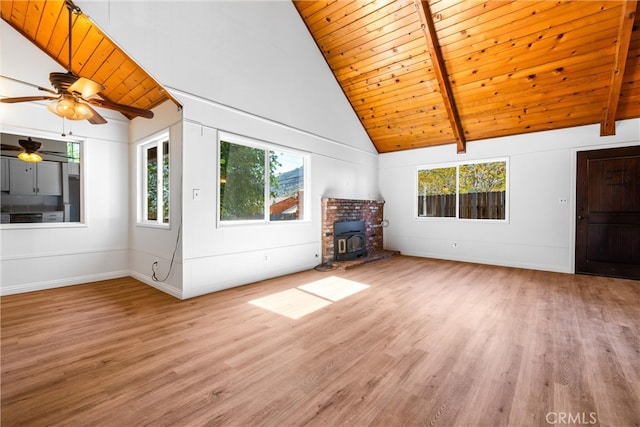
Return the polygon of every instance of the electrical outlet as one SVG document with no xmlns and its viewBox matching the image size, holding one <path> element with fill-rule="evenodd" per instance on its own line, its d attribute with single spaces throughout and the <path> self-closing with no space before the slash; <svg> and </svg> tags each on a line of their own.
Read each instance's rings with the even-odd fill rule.
<svg viewBox="0 0 640 427">
<path fill-rule="evenodd" d="M 200 191 L 200 189 L 193 189 L 193 200 L 195 201 L 199 201 L 201 196 Z"/>
<path fill-rule="evenodd" d="M 453 243 L 453 247 L 456 248 L 457 248 L 458 244 L 458 243 L 454 241 Z"/>
<path fill-rule="evenodd" d="M 564 205 L 566 205 L 568 202 L 568 198 L 566 197 L 560 197 L 558 200 L 559 204 Z"/>
</svg>

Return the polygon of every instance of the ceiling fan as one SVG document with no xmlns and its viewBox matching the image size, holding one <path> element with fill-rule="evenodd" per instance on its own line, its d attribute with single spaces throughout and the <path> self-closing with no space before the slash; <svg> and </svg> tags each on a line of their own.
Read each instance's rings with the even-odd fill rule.
<svg viewBox="0 0 640 427">
<path fill-rule="evenodd" d="M 68 26 L 69 30 L 68 41 L 68 69 L 67 73 L 55 72 L 49 73 L 49 80 L 55 90 L 46 88 L 6 76 L 0 77 L 34 87 L 42 91 L 48 92 L 57 96 L 47 96 L 49 95 L 1 98 L 0 103 L 15 103 L 45 100 L 54 101 L 48 106 L 48 110 L 61 117 L 71 120 L 87 120 L 92 124 L 103 124 L 107 122 L 91 105 L 118 111 L 129 117 L 153 118 L 154 114 L 151 110 L 128 106 L 93 97 L 106 88 L 103 85 L 88 78 L 78 76 L 72 72 L 72 13 L 79 14 L 83 12 L 70 0 L 65 0 L 65 4 L 68 10 Z"/>
<path fill-rule="evenodd" d="M 27 162 L 34 163 L 39 162 L 43 160 L 42 155 L 54 156 L 63 158 L 67 158 L 67 154 L 56 151 L 48 151 L 40 150 L 42 146 L 42 142 L 35 141 L 30 138 L 17 140 L 20 147 L 9 144 L 0 144 L 0 151 L 21 151 L 17 156 L 20 160 Z"/>
</svg>

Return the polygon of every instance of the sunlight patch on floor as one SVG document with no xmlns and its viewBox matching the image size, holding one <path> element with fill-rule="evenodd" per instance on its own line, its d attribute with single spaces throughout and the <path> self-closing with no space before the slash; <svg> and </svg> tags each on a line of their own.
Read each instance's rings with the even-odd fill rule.
<svg viewBox="0 0 640 427">
<path fill-rule="evenodd" d="M 331 302 L 294 288 L 260 298 L 248 302 L 251 304 L 273 312 L 293 319 L 297 319 L 305 315 L 331 304 Z"/>
<path fill-rule="evenodd" d="M 300 289 L 310 293 L 334 302 L 355 294 L 369 287 L 369 286 L 361 283 L 333 276 L 297 287 Z"/>
<path fill-rule="evenodd" d="M 368 288 L 370 286 L 361 283 L 333 276 L 326 278 L 283 291 L 250 301 L 248 303 L 292 319 L 297 319 Z"/>
</svg>

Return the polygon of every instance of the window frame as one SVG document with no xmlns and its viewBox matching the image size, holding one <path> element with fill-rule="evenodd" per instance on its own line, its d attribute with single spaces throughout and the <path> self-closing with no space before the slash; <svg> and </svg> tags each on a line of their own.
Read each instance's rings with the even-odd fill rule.
<svg viewBox="0 0 640 427">
<path fill-rule="evenodd" d="M 171 145 L 170 132 L 166 130 L 143 140 L 137 143 L 136 151 L 138 159 L 137 164 L 138 175 L 137 216 L 137 225 L 146 227 L 171 229 L 171 174 L 172 166 Z M 155 220 L 148 220 L 148 177 L 147 173 L 148 167 L 148 150 L 155 147 L 158 151 L 158 158 L 162 160 L 166 154 L 168 156 L 169 167 L 168 176 L 169 181 L 168 198 L 167 196 L 168 221 L 164 223 L 164 180 L 162 167 L 157 168 L 157 173 L 156 177 L 157 181 L 157 207 L 159 214 Z M 165 142 L 167 147 L 166 153 L 164 150 Z"/>
<path fill-rule="evenodd" d="M 217 196 L 216 209 L 216 224 L 217 228 L 240 226 L 256 226 L 265 225 L 270 226 L 298 224 L 302 223 L 309 222 L 310 216 L 307 208 L 309 205 L 308 201 L 309 195 L 307 190 L 309 185 L 309 175 L 310 160 L 309 153 L 282 145 L 235 134 L 226 132 L 218 132 L 217 149 L 216 176 L 216 192 Z M 221 199 L 221 172 L 220 157 L 222 152 L 221 148 L 222 142 L 245 146 L 265 151 L 265 168 L 264 201 L 264 210 L 262 219 L 224 220 L 221 217 L 222 212 L 220 207 Z M 269 158 L 271 152 L 291 154 L 302 157 L 303 166 L 303 186 L 302 190 L 303 196 L 302 205 L 303 207 L 302 218 L 294 220 L 270 220 L 270 181 L 268 172 L 269 168 Z"/>
<path fill-rule="evenodd" d="M 77 153 L 79 157 L 71 162 L 69 158 L 66 163 L 77 163 L 79 168 L 79 190 L 78 194 L 79 202 L 79 221 L 45 222 L 4 223 L 0 225 L 0 230 L 30 229 L 71 228 L 84 228 L 88 226 L 88 214 L 89 208 L 86 203 L 87 179 L 86 165 L 87 161 L 87 151 L 90 150 L 87 138 L 74 135 L 70 135 L 62 138 L 58 135 L 51 135 L 50 133 L 31 130 L 27 133 L 22 130 L 11 127 L 3 128 L 1 133 L 23 139 L 30 137 L 44 143 L 40 150 L 48 150 L 47 142 L 65 143 L 67 144 L 72 143 L 78 145 Z M 13 158 L 13 156 L 8 155 L 2 157 Z"/>
<path fill-rule="evenodd" d="M 476 222 L 503 223 L 510 223 L 510 195 L 510 157 L 499 157 L 493 158 L 463 161 L 421 165 L 416 167 L 414 175 L 414 195 L 413 210 L 414 220 L 421 221 L 453 221 Z M 505 217 L 493 219 L 485 218 L 460 218 L 460 168 L 461 166 L 496 162 L 505 162 Z M 452 168 L 454 166 L 456 170 L 455 211 L 455 216 L 448 217 L 440 216 L 422 216 L 418 215 L 419 209 L 419 174 L 421 170 L 432 169 Z"/>
<path fill-rule="evenodd" d="M 414 215 L 416 219 L 429 219 L 452 220 L 457 219 L 458 211 L 458 163 L 443 163 L 441 164 L 435 164 L 419 166 L 416 168 L 415 179 L 414 211 Z M 455 208 L 456 216 L 422 216 L 418 215 L 419 209 L 420 209 L 419 202 L 420 193 L 419 188 L 419 177 L 420 171 L 428 169 L 428 170 L 439 169 L 447 169 L 450 168 L 455 168 L 456 181 L 455 184 Z"/>
</svg>

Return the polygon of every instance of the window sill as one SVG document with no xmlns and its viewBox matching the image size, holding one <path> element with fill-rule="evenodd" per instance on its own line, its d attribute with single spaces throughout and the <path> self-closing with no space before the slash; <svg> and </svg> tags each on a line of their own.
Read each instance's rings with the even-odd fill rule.
<svg viewBox="0 0 640 427">
<path fill-rule="evenodd" d="M 0 224 L 0 230 L 7 230 L 30 229 L 39 229 L 78 228 L 84 228 L 88 227 L 86 223 L 70 222 L 49 222 L 45 223 L 14 223 Z"/>
<path fill-rule="evenodd" d="M 147 228 L 170 230 L 171 228 L 171 224 L 148 223 L 143 223 L 139 222 L 137 224 L 136 222 L 136 227 Z"/>
</svg>

